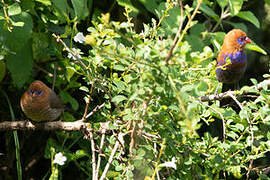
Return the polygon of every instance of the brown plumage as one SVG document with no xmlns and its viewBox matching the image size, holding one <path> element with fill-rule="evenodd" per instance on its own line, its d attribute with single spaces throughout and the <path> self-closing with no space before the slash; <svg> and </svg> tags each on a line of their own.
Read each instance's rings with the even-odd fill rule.
<svg viewBox="0 0 270 180">
<path fill-rule="evenodd" d="M 64 109 L 64 104 L 56 93 L 42 82 L 38 80 L 36 80 L 31 84 L 27 90 L 22 96 L 20 100 L 20 104 L 22 109 L 26 116 L 32 120 L 37 122 L 46 121 L 51 121 L 55 120 L 60 116 Z"/>
</svg>

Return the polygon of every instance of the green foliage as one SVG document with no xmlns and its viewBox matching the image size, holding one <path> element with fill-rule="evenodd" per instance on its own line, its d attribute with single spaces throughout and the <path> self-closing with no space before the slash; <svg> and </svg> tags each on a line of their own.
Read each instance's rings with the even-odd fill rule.
<svg viewBox="0 0 270 180">
<path fill-rule="evenodd" d="M 102 154 L 99 176 L 102 174 L 115 145 L 121 142 L 111 163 L 107 177 L 113 179 L 154 179 L 158 175 L 164 179 L 219 179 L 222 172 L 231 177 L 244 178 L 250 170 L 250 162 L 264 158 L 270 147 L 269 124 L 270 120 L 269 101 L 269 90 L 266 84 L 261 91 L 245 87 L 237 93 L 251 92 L 257 96 L 255 101 L 247 99 L 241 101 L 242 108 L 239 113 L 230 107 L 225 108 L 219 107 L 219 100 L 211 103 L 198 101 L 198 97 L 214 93 L 218 83 L 215 76 L 215 59 L 221 46 L 225 33 L 218 28 L 225 26 L 235 28 L 248 29 L 244 23 L 228 22 L 227 18 L 241 18 L 245 23 L 249 23 L 258 29 L 261 24 L 252 12 L 242 10 L 245 0 L 196 1 L 192 4 L 183 4 L 183 16 L 181 16 L 181 9 L 175 1 L 139 0 L 141 6 L 137 6 L 128 0 L 117 0 L 116 3 L 123 8 L 125 21 L 113 21 L 108 13 L 100 15 L 100 9 L 92 10 L 93 0 L 83 0 L 77 1 L 38 0 L 3 4 L 9 16 L 7 18 L 3 8 L 0 13 L 1 19 L 0 37 L 3 57 L 0 61 L 0 82 L 6 73 L 1 73 L 6 64 L 14 83 L 20 88 L 32 76 L 33 61 L 48 70 L 52 71 L 51 61 L 58 63 L 56 86 L 63 101 L 71 105 L 73 110 L 84 113 L 84 104 L 90 102 L 89 109 L 93 109 L 104 102 L 105 106 L 89 118 L 92 128 L 98 130 L 104 122 L 109 122 L 109 131 L 106 135 L 103 149 L 97 149 L 96 154 Z M 93 158 L 89 138 L 84 140 L 81 132 L 55 132 L 55 138 L 48 138 L 44 157 L 51 160 L 48 172 L 50 179 L 62 178 L 62 171 L 70 166 L 77 168 L 82 179 L 92 178 L 92 162 Z M 207 132 L 202 134 L 198 133 L 204 123 L 211 126 L 222 118 L 225 122 L 225 142 Z M 135 32 L 133 17 L 140 12 L 142 6 L 157 17 L 148 24 L 144 24 L 140 33 Z M 61 151 L 67 159 L 63 166 L 54 163 L 54 156 Z M 181 21 L 184 23 L 171 57 L 168 57 Z M 83 21 L 84 40 L 80 44 L 76 38 Z M 267 53 L 253 42 L 248 49 L 265 54 Z M 62 117 L 64 121 L 76 120 L 73 113 L 65 113 Z M 53 33 L 59 35 L 68 48 L 63 48 L 62 44 L 51 37 Z M 100 146 L 102 135 L 94 132 L 94 138 L 96 145 Z M 262 167 L 255 167 L 259 176 L 263 176 Z M 201 14 L 206 18 L 204 22 L 195 19 Z M 125 134 L 123 140 L 119 139 L 119 133 Z M 46 76 L 47 81 L 51 82 L 53 78 Z M 92 20 L 88 17 L 93 13 Z M 259 84 L 253 80 L 254 85 Z"/>
</svg>

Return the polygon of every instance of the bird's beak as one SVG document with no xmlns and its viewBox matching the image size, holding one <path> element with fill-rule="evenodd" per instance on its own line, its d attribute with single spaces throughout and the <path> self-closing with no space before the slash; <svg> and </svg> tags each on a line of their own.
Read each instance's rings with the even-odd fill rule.
<svg viewBox="0 0 270 180">
<path fill-rule="evenodd" d="M 247 43 L 251 43 L 252 42 L 247 36 L 245 39 L 246 44 Z"/>
<path fill-rule="evenodd" d="M 37 97 L 39 95 L 37 93 L 33 93 L 32 96 L 33 97 Z"/>
</svg>

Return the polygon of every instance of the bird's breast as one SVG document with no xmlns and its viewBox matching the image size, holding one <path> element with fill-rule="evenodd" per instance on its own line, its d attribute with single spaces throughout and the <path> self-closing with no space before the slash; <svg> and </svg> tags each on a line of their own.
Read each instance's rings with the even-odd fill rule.
<svg viewBox="0 0 270 180">
<path fill-rule="evenodd" d="M 216 74 L 219 81 L 225 83 L 235 83 L 239 81 L 242 77 L 246 69 L 247 63 L 246 56 L 244 52 L 245 51 L 238 51 L 234 53 L 221 53 L 218 58 L 217 63 L 217 65 Z"/>
<path fill-rule="evenodd" d="M 63 111 L 63 108 L 52 108 L 50 105 L 48 100 L 44 99 L 41 100 L 41 99 L 37 97 L 32 97 L 34 98 L 22 98 L 21 103 L 22 110 L 23 110 L 27 117 L 28 117 L 34 121 L 40 122 L 43 121 L 52 121 L 56 119 L 60 116 Z"/>
</svg>

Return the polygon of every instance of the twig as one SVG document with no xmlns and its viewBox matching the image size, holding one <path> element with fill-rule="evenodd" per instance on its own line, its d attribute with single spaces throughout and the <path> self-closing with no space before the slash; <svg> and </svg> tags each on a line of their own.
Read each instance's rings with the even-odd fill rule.
<svg viewBox="0 0 270 180">
<path fill-rule="evenodd" d="M 156 163 L 156 165 L 154 171 L 152 175 L 151 180 L 154 180 L 155 176 L 158 171 L 159 164 L 160 162 L 161 156 L 163 153 L 165 147 L 166 141 L 166 139 L 163 139 L 163 142 L 162 142 L 160 150 L 158 156 Z"/>
<path fill-rule="evenodd" d="M 133 127 L 130 133 L 130 137 L 131 139 L 129 145 L 129 152 L 130 156 L 134 155 L 132 154 L 132 150 L 135 144 L 135 136 L 134 138 L 135 135 L 134 134 L 136 126 L 136 123 L 133 123 Z"/>
<path fill-rule="evenodd" d="M 219 114 L 220 118 L 221 117 L 223 129 L 221 130 L 223 130 L 222 133 L 222 140 L 225 141 L 226 135 L 226 128 L 224 116 L 221 114 L 223 113 L 221 113 L 212 107 L 207 104 L 205 104 L 200 101 L 199 102 L 199 103 L 205 106 L 206 106 L 214 111 Z"/>
<path fill-rule="evenodd" d="M 210 95 L 199 97 L 199 100 L 203 102 L 209 101 L 220 100 L 227 98 L 231 98 L 231 95 L 234 95 L 235 96 L 237 91 L 229 91 L 222 93 L 218 94 Z M 259 90 L 263 89 L 264 84 L 265 85 L 269 87 L 270 87 L 270 80 L 265 80 L 260 83 L 256 85 L 248 87 L 255 90 Z M 243 94 L 245 95 L 249 93 L 248 91 L 243 91 L 242 95 Z"/>
<path fill-rule="evenodd" d="M 7 10 L 7 6 L 4 1 L 5 0 L 1 0 L 1 1 L 3 5 L 3 9 L 5 18 L 8 25 L 8 31 L 11 32 L 12 32 L 12 30 L 13 28 L 11 23 L 10 18 L 8 15 Z"/>
<path fill-rule="evenodd" d="M 93 114 L 105 106 L 105 101 L 103 104 L 99 105 L 97 105 L 88 115 L 87 113 L 86 119 L 93 115 Z"/>
<path fill-rule="evenodd" d="M 189 28 L 190 28 L 191 24 L 193 19 L 197 13 L 200 6 L 202 2 L 202 0 L 198 0 L 195 10 L 194 9 L 193 13 L 187 23 L 178 41 L 179 42 L 181 42 L 184 37 L 184 36 Z"/>
<path fill-rule="evenodd" d="M 43 68 L 39 66 L 35 63 L 33 63 L 35 68 L 36 68 L 48 75 L 49 77 L 53 77 L 54 75 Z"/>
<path fill-rule="evenodd" d="M 56 41 L 61 43 L 70 54 L 74 57 L 75 57 L 75 59 L 86 69 L 84 70 L 89 70 L 89 69 L 82 61 L 77 54 L 72 51 L 63 41 L 60 36 L 53 33 L 52 35 L 55 39 L 56 37 Z"/>
<path fill-rule="evenodd" d="M 90 130 L 89 135 L 91 143 L 92 157 L 92 180 L 97 180 L 96 173 L 96 166 L 97 168 L 96 163 L 95 152 L 96 152 L 95 148 L 95 144 L 93 136 L 93 134 Z"/>
<path fill-rule="evenodd" d="M 228 16 L 232 16 L 231 15 L 229 12 L 229 5 L 225 10 L 225 12 L 223 8 L 221 9 L 221 13 L 220 17 L 218 21 L 214 27 L 210 32 L 214 32 L 222 22 L 222 20 L 228 17 Z"/>
<path fill-rule="evenodd" d="M 91 96 L 90 98 L 89 96 L 88 101 L 85 107 L 84 113 L 82 119 L 83 122 L 85 122 L 88 109 L 89 105 L 91 101 Z"/>
<path fill-rule="evenodd" d="M 100 179 L 101 180 L 105 179 L 107 173 L 112 162 L 113 158 L 114 157 L 117 150 L 120 144 L 120 142 L 121 141 L 117 140 L 112 151 L 108 161 L 106 165 L 104 170 Z M 118 139 L 123 139 L 124 134 L 120 132 L 118 135 Z"/>
<path fill-rule="evenodd" d="M 234 95 L 229 92 L 228 94 L 237 104 L 240 108 L 242 111 L 243 107 L 239 101 L 238 101 Z"/>
<path fill-rule="evenodd" d="M 251 159 L 249 164 L 248 171 L 246 175 L 246 180 L 249 180 L 249 175 L 252 169 L 253 163 L 253 159 Z"/>
<path fill-rule="evenodd" d="M 91 98 L 93 90 L 93 84 L 91 87 L 89 96 L 88 101 L 85 108 L 83 116 L 82 121 L 85 122 L 88 109 L 90 102 L 91 102 Z"/>
<path fill-rule="evenodd" d="M 169 52 L 168 56 L 166 58 L 166 62 L 167 64 L 169 60 L 172 56 L 173 51 L 177 43 L 182 29 L 183 21 L 183 7 L 182 0 L 179 0 L 179 5 L 181 10 L 180 14 L 181 12 L 180 18 L 180 22 L 177 33 L 176 34 L 172 45 Z"/>
<path fill-rule="evenodd" d="M 101 134 L 102 132 L 102 135 L 100 144 L 98 158 L 96 172 L 96 178 L 98 179 L 99 170 L 101 162 L 102 152 L 103 147 L 104 145 L 105 137 L 106 129 L 104 127 L 107 127 L 109 130 L 109 122 L 104 122 L 106 123 L 101 123 L 103 127 L 102 130 Z"/>
<path fill-rule="evenodd" d="M 53 78 L 52 89 L 53 90 L 54 90 L 56 78 L 56 71 L 57 67 L 56 63 L 53 64 L 54 68 Z"/>
</svg>

